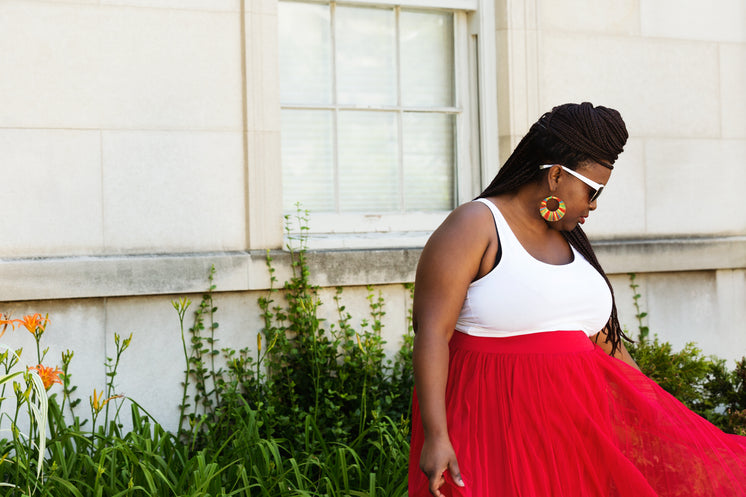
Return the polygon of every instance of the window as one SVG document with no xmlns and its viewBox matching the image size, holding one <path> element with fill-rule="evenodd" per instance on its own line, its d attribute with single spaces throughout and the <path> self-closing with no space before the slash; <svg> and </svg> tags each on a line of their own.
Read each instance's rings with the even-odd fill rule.
<svg viewBox="0 0 746 497">
<path fill-rule="evenodd" d="M 470 115 L 473 102 L 468 91 L 473 88 L 471 61 L 466 11 L 392 5 L 375 6 L 354 4 L 283 1 L 279 2 L 280 94 L 282 113 L 282 150 L 283 210 L 294 213 L 296 201 L 312 212 L 312 233 L 404 232 L 414 230 L 431 231 L 456 204 L 474 195 L 479 183 L 479 144 Z"/>
</svg>

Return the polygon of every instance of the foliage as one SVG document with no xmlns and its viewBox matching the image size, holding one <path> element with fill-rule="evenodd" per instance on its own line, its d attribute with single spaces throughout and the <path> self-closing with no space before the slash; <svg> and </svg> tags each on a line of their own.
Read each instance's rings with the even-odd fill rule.
<svg viewBox="0 0 746 497">
<path fill-rule="evenodd" d="M 675 351 L 671 343 L 662 341 L 655 334 L 651 340 L 649 327 L 644 324 L 647 313 L 642 311 L 639 304 L 641 296 L 638 292 L 639 286 L 636 282 L 636 275 L 630 274 L 630 286 L 633 291 L 633 298 L 638 326 L 638 334 L 637 341 L 627 346 L 630 353 L 645 374 L 694 411 L 725 431 L 733 433 L 746 434 L 746 357 L 739 360 L 734 371 L 728 371 L 725 360 L 712 356 L 704 356 L 695 343 L 687 343 L 680 351 Z"/>
<path fill-rule="evenodd" d="M 283 461 L 304 461 L 303 488 L 315 488 L 319 495 L 336 493 L 339 478 L 343 478 L 345 493 L 355 488 L 372 492 L 385 490 L 384 495 L 402 495 L 405 491 L 408 450 L 408 429 L 412 387 L 411 354 L 412 340 L 411 313 L 408 317 L 409 332 L 404 336 L 403 346 L 393 360 L 386 357 L 381 334 L 385 312 L 382 295 L 368 286 L 369 319 L 363 319 L 357 329 L 352 324 L 352 317 L 342 302 L 342 289 L 338 287 L 334 298 L 337 320 L 328 324 L 317 315 L 321 304 L 318 287 L 311 285 L 304 238 L 308 213 L 298 211 L 296 221 L 302 231 L 299 239 L 291 239 L 287 246 L 293 275 L 279 290 L 271 256 L 266 254 L 271 286 L 267 294 L 258 300 L 264 327 L 257 333 L 255 357 L 248 348 L 240 350 L 222 349 L 226 368 L 189 371 L 199 385 L 199 377 L 209 377 L 215 400 L 215 408 L 199 417 L 190 414 L 190 432 L 183 432 L 194 450 L 215 449 L 216 442 L 231 439 L 250 413 L 259 439 L 277 443 L 277 455 Z M 204 295 L 200 309 L 210 308 L 214 324 L 214 307 L 212 290 Z M 337 474 L 328 474 L 328 464 L 346 468 Z M 226 447 L 222 450 L 242 454 L 246 448 Z M 196 392 L 205 395 L 206 389 L 199 387 Z M 411 297 L 412 285 L 406 285 Z M 193 346 L 201 342 L 193 338 Z"/>
<path fill-rule="evenodd" d="M 14 463 L 10 471 L 18 481 L 27 482 L 26 491 L 31 491 L 31 483 L 41 475 L 44 452 L 47 444 L 46 427 L 48 416 L 48 400 L 46 392 L 54 383 L 61 383 L 58 376 L 60 372 L 57 368 L 46 367 L 42 363 L 48 350 L 41 351 L 40 342 L 49 321 L 48 316 L 42 318 L 40 314 L 29 315 L 21 319 L 11 319 L 8 315 L 0 314 L 1 336 L 7 331 L 8 327 L 24 326 L 33 336 L 35 340 L 37 356 L 37 365 L 18 370 L 23 363 L 21 359 L 22 349 L 12 350 L 5 345 L 1 345 L 0 364 L 4 370 L 0 380 L 0 409 L 5 400 L 6 388 L 11 383 L 15 400 L 15 408 L 12 418 L 5 412 L 0 413 L 0 424 L 7 418 L 10 424 L 9 429 L 13 441 L 0 441 L 0 463 L 6 461 L 12 450 L 18 456 L 10 460 Z M 23 411 L 26 415 L 29 426 L 27 435 L 23 433 L 18 417 Z M 0 482 L 0 486 L 12 488 L 24 488 L 4 478 Z"/>
<path fill-rule="evenodd" d="M 69 369 L 74 353 L 68 350 L 62 354 L 62 369 L 41 366 L 47 352 L 39 343 L 49 319 L 38 315 L 27 323 L 37 342 L 37 365 L 24 375 L 36 378 L 44 401 L 48 401 L 41 377 L 49 390 L 49 421 L 30 421 L 30 435 L 21 437 L 12 418 L 12 438 L 0 440 L 0 485 L 10 486 L 3 495 L 16 496 L 258 496 L 405 496 L 408 459 L 408 425 L 412 382 L 411 361 L 411 321 L 400 352 L 391 360 L 385 356 L 381 334 L 384 303 L 381 294 L 368 287 L 369 316 L 357 328 L 342 302 L 342 289 L 334 297 L 338 321 L 328 325 L 318 317 L 318 288 L 311 285 L 303 242 L 299 249 L 288 247 L 293 263 L 293 277 L 279 290 L 276 285 L 271 257 L 266 258 L 273 286 L 259 301 L 265 326 L 257 335 L 256 356 L 248 349 L 217 348 L 214 267 L 208 276 L 209 286 L 195 312 L 193 326 L 185 325 L 191 303 L 186 297 L 173 302 L 180 324 L 180 336 L 185 364 L 179 427 L 175 434 L 164 429 L 134 400 L 117 394 L 114 381 L 123 355 L 133 339 L 115 334 L 115 355 L 105 358 L 106 384 L 89 397 L 90 415 L 81 419 Z M 16 388 L 18 406 L 30 406 L 28 399 L 40 394 Z M 0 360 L 7 368 L 18 367 L 20 356 L 6 353 Z M 131 431 L 123 431 L 122 407 L 128 402 Z M 21 322 L 0 315 L 11 327 Z M 48 445 L 32 444 L 33 435 Z M 44 471 L 34 472 L 37 459 Z"/>
</svg>

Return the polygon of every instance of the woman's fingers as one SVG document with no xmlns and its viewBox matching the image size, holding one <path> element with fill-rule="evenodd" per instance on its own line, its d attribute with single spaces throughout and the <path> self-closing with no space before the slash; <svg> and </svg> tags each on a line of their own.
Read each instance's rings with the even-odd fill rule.
<svg viewBox="0 0 746 497">
<path fill-rule="evenodd" d="M 436 471 L 431 474 L 427 474 L 429 481 L 429 489 L 431 494 L 435 497 L 443 497 L 443 494 L 439 491 L 445 482 L 445 472 L 449 471 L 451 478 L 456 485 L 463 488 L 465 485 L 461 476 L 458 464 L 455 458 L 448 462 L 446 468 L 441 471 Z"/>
<path fill-rule="evenodd" d="M 436 474 L 429 477 L 430 484 L 429 487 L 430 493 L 435 497 L 443 497 L 443 495 L 439 489 L 445 482 L 444 475 L 444 471 Z"/>
<path fill-rule="evenodd" d="M 455 458 L 449 464 L 449 468 L 451 476 L 456 485 L 461 486 L 459 487 L 464 487 L 465 485 L 461 476 L 458 464 Z"/>
</svg>

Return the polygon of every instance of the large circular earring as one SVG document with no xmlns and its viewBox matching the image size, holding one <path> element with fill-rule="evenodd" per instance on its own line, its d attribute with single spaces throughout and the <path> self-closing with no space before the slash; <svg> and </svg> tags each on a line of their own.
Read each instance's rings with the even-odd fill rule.
<svg viewBox="0 0 746 497">
<path fill-rule="evenodd" d="M 546 221 L 555 222 L 563 218 L 566 212 L 566 205 L 560 198 L 550 195 L 542 200 L 539 210 L 540 214 Z"/>
</svg>

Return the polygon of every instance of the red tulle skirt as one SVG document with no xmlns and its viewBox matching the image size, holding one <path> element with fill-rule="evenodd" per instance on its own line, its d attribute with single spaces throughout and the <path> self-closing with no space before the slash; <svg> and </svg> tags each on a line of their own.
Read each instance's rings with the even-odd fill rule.
<svg viewBox="0 0 746 497">
<path fill-rule="evenodd" d="M 746 496 L 746 438 L 724 433 L 689 409 L 640 372 L 603 352 L 580 331 L 558 331 L 503 338 L 474 337 L 456 331 L 450 343 L 450 359 L 446 398 L 448 429 L 465 485 L 458 488 L 446 474 L 446 485 L 440 489 L 445 496 L 498 497 L 597 497 Z M 415 394 L 409 473 L 409 497 L 429 496 L 428 481 L 419 468 L 423 436 L 419 407 Z"/>
</svg>

